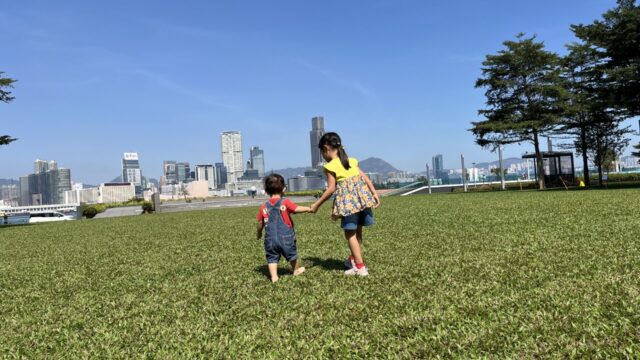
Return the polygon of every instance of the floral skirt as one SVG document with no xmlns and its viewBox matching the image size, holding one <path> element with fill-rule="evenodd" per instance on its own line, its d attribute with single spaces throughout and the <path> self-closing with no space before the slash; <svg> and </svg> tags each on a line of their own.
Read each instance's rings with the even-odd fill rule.
<svg viewBox="0 0 640 360">
<path fill-rule="evenodd" d="M 347 216 L 361 212 L 366 209 L 374 207 L 376 204 L 372 193 L 361 176 L 358 175 L 338 182 L 335 195 L 332 217 L 339 218 Z"/>
</svg>

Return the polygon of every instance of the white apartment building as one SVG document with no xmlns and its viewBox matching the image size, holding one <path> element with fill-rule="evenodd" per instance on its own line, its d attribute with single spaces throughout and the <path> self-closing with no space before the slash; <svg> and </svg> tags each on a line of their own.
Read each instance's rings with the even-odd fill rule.
<svg viewBox="0 0 640 360">
<path fill-rule="evenodd" d="M 79 189 L 69 190 L 64 192 L 64 204 L 78 204 L 80 203 L 89 204 L 99 203 L 99 188 L 89 188 L 87 189 Z"/>
<path fill-rule="evenodd" d="M 207 181 L 209 189 L 215 189 L 217 186 L 217 180 L 215 176 L 215 170 L 213 165 L 196 165 L 195 174 L 195 181 Z"/>
<path fill-rule="evenodd" d="M 99 190 L 99 203 L 112 203 L 125 202 L 130 200 L 136 197 L 135 185 L 126 183 L 128 184 L 104 184 L 100 185 Z"/>
<path fill-rule="evenodd" d="M 233 183 L 243 176 L 244 166 L 242 140 L 241 133 L 238 131 L 228 131 L 221 134 L 221 143 L 222 159 L 227 171 L 227 183 Z"/>
</svg>

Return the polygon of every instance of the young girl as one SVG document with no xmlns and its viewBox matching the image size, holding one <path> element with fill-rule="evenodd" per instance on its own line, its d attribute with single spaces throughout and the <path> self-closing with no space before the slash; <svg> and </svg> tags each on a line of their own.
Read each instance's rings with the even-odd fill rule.
<svg viewBox="0 0 640 360">
<path fill-rule="evenodd" d="M 335 193 L 335 198 L 332 213 L 334 219 L 341 219 L 341 226 L 344 231 L 352 255 L 345 263 L 348 269 L 344 275 L 351 275 L 368 276 L 368 270 L 364 263 L 361 252 L 363 226 L 370 226 L 374 224 L 372 208 L 377 208 L 381 203 L 374 186 L 368 177 L 359 169 L 357 160 L 348 157 L 339 135 L 332 132 L 324 135 L 319 143 L 323 158 L 327 161 L 324 170 L 327 177 L 328 187 L 321 197 L 310 207 L 313 213 Z"/>
</svg>

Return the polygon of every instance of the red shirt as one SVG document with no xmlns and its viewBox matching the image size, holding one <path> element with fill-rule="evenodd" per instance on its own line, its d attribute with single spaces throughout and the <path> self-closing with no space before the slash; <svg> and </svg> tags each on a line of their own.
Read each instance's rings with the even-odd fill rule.
<svg viewBox="0 0 640 360">
<path fill-rule="evenodd" d="M 282 203 L 281 212 L 282 218 L 287 226 L 292 227 L 294 226 L 293 221 L 290 215 L 292 213 L 294 213 L 298 206 L 294 203 L 288 199 L 284 199 Z M 265 203 L 261 207 L 257 217 L 258 222 L 265 223 L 265 219 L 268 219 L 268 211 Z M 281 199 L 277 198 L 272 198 L 268 201 L 272 205 L 274 205 Z"/>
</svg>

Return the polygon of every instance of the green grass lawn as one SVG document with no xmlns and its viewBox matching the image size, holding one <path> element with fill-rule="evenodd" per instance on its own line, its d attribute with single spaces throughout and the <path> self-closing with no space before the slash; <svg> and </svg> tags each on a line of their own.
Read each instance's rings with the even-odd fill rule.
<svg viewBox="0 0 640 360">
<path fill-rule="evenodd" d="M 102 358 L 106 357 L 205 358 L 333 358 L 356 357 L 367 358 L 488 357 L 495 358 L 568 357 L 640 357 L 640 190 L 614 190 L 610 191 L 481 193 L 387 198 L 376 214 L 378 224 L 365 234 L 364 256 L 371 270 L 370 278 L 345 278 L 341 267 L 348 250 L 338 225 L 328 218 L 329 206 L 316 215 L 297 215 L 300 254 L 308 272 L 298 279 L 285 274 L 275 286 L 267 280 L 262 244 L 255 241 L 255 209 L 231 209 L 58 223 L 0 229 L 0 358 Z M 290 273 L 283 262 L 282 274 Z"/>
</svg>

